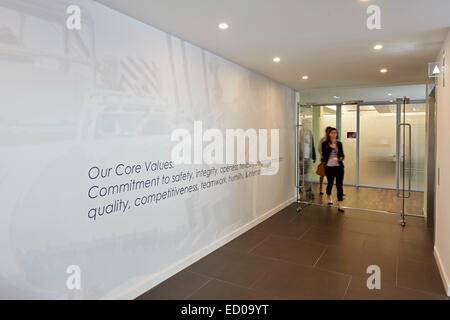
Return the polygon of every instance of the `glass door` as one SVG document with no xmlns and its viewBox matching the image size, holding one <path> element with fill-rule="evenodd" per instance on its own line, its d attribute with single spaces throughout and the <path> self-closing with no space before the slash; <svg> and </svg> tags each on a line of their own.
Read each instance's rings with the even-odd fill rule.
<svg viewBox="0 0 450 320">
<path fill-rule="evenodd" d="M 424 173 L 425 165 L 425 140 L 426 134 L 425 130 L 426 110 L 426 103 L 410 103 L 409 99 L 403 98 L 399 107 L 400 122 L 398 126 L 399 138 L 399 151 L 397 191 L 397 195 L 401 202 L 402 224 L 405 225 L 404 214 L 423 215 L 424 205 L 424 183 L 425 177 Z"/>
<path fill-rule="evenodd" d="M 320 203 L 322 198 L 319 193 L 319 187 L 320 177 L 316 173 L 317 167 L 320 163 L 320 142 L 324 135 L 326 127 L 331 126 L 336 127 L 336 113 L 339 106 L 335 105 L 312 106 L 310 105 L 298 105 L 296 133 L 297 149 L 297 198 L 300 203 L 309 204 L 313 202 Z M 326 180 L 324 189 L 326 188 Z"/>
<path fill-rule="evenodd" d="M 298 105 L 297 112 L 296 140 L 297 144 L 297 194 L 299 203 L 326 205 L 326 197 L 320 194 L 319 176 L 315 173 L 320 160 L 320 142 L 327 126 L 336 127 L 339 133 L 338 139 L 342 142 L 345 154 L 344 195 L 344 203 L 346 207 L 410 215 L 423 215 L 425 168 L 425 130 L 426 106 L 424 102 L 404 103 L 402 99 L 398 101 L 349 104 L 323 105 Z M 322 190 L 325 191 L 327 182 L 325 177 Z M 334 192 L 331 197 L 336 201 Z"/>
</svg>

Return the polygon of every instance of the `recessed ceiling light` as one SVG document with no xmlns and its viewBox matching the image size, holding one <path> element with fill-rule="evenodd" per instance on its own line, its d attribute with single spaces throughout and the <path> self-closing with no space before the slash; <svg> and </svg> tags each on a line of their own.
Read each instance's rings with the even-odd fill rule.
<svg viewBox="0 0 450 320">
<path fill-rule="evenodd" d="M 382 73 L 387 73 L 388 70 L 385 68 L 384 68 L 379 71 Z"/>
<path fill-rule="evenodd" d="M 301 77 L 303 78 L 301 79 L 306 80 L 310 78 L 306 75 L 305 75 Z"/>
<path fill-rule="evenodd" d="M 223 30 L 228 29 L 228 24 L 226 23 L 220 23 L 218 26 L 219 28 Z"/>
<path fill-rule="evenodd" d="M 374 49 L 377 50 L 381 50 L 383 47 L 383 45 L 379 44 L 378 44 L 374 46 Z"/>
<path fill-rule="evenodd" d="M 274 57 L 273 60 L 273 61 L 277 63 L 281 61 L 282 60 L 278 57 Z"/>
<path fill-rule="evenodd" d="M 335 96 L 334 97 L 335 99 L 339 99 L 341 97 Z"/>
<path fill-rule="evenodd" d="M 388 93 L 388 96 L 392 96 L 392 93 Z"/>
</svg>

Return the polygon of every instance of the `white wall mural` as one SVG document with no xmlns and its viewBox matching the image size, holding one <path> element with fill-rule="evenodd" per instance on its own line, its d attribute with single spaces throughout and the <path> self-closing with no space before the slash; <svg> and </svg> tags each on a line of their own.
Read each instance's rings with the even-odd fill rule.
<svg viewBox="0 0 450 320">
<path fill-rule="evenodd" d="M 0 298 L 91 299 L 120 296 L 131 288 L 140 286 L 197 251 L 222 238 L 293 197 L 295 180 L 295 148 L 294 144 L 295 102 L 293 90 L 168 34 L 91 1 L 27 0 L 0 0 L 0 194 L 2 205 L 0 213 Z M 193 129 L 194 121 L 202 121 L 204 128 L 259 128 L 280 130 L 280 165 L 278 173 L 272 176 L 253 175 L 233 182 L 229 177 L 238 173 L 230 171 L 208 177 L 196 175 L 199 169 L 220 168 L 225 165 L 170 165 L 171 132 L 178 128 Z M 76 3 L 81 9 L 81 30 L 69 30 L 66 25 L 67 7 Z M 67 286 L 67 268 L 72 265 L 80 266 L 80 288 L 72 291 Z M 168 191 L 160 201 L 137 206 L 136 199 Z M 101 195 L 99 191 L 124 184 L 135 189 Z M 207 183 L 224 177 L 228 182 L 210 187 Z M 94 166 L 103 170 L 105 177 L 96 177 Z M 150 181 L 146 187 L 136 188 L 136 181 Z M 163 176 L 171 178 L 169 183 L 162 184 Z M 252 168 L 238 171 L 245 174 Z"/>
</svg>

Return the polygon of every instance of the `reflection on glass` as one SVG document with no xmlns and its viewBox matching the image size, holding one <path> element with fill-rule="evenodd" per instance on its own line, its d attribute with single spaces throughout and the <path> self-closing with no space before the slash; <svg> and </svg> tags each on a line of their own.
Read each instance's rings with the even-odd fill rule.
<svg viewBox="0 0 450 320">
<path fill-rule="evenodd" d="M 305 137 L 310 140 L 307 144 L 305 150 L 308 149 L 305 153 L 304 158 L 305 176 L 305 180 L 309 182 L 319 182 L 319 177 L 316 173 L 317 166 L 320 164 L 320 141 L 325 135 L 325 128 L 328 126 L 336 127 L 336 105 L 328 105 L 326 106 L 301 107 L 300 114 L 300 122 L 305 133 Z M 316 157 L 316 161 L 314 164 L 312 155 L 314 151 Z M 309 187 L 305 182 L 305 186 Z"/>
<path fill-rule="evenodd" d="M 396 189 L 397 185 L 402 189 L 404 176 L 405 187 L 408 191 L 411 177 L 411 200 L 407 200 L 405 204 L 407 213 L 422 214 L 416 208 L 423 208 L 423 192 L 413 192 L 424 190 L 426 104 L 406 104 L 406 112 L 401 107 L 401 113 L 397 115 L 397 104 L 386 104 L 384 105 L 360 105 L 360 132 L 357 132 L 358 105 L 341 105 L 341 129 L 339 133 L 345 152 L 345 171 L 344 184 L 357 185 L 357 146 L 359 138 L 359 185 L 381 188 L 389 188 Z M 299 121 L 302 129 L 300 134 L 304 142 L 302 152 L 299 157 L 301 170 L 304 175 L 306 193 L 312 188 L 318 194 L 318 185 L 310 185 L 319 182 L 319 176 L 315 173 L 320 161 L 320 141 L 325 135 L 324 131 L 327 126 L 336 127 L 336 114 L 339 109 L 335 104 L 326 106 L 301 107 Z M 402 202 L 396 196 L 389 205 L 385 203 L 380 207 L 376 207 L 376 202 L 381 200 L 373 199 L 374 203 L 367 204 L 368 208 L 400 212 Z M 403 125 L 397 132 L 399 119 L 401 123 L 406 123 L 410 125 L 405 128 L 405 157 L 403 157 Z M 384 190 L 374 194 L 392 194 L 397 195 L 397 190 Z M 316 156 L 316 162 L 312 163 L 314 152 Z M 355 206 L 366 207 L 358 202 Z M 399 161 L 397 161 L 397 151 L 399 151 Z M 318 200 L 308 196 L 308 200 Z M 369 200 L 371 196 L 365 197 L 365 201 Z"/>
<path fill-rule="evenodd" d="M 400 143 L 401 148 L 400 153 L 403 154 L 403 135 L 405 135 L 405 166 L 404 164 L 405 171 L 403 171 L 403 157 L 400 157 L 400 187 L 403 187 L 403 172 L 405 176 L 405 188 L 408 189 L 424 191 L 425 147 L 425 137 L 426 133 L 425 129 L 426 109 L 426 104 L 406 104 L 406 114 L 402 104 L 401 111 L 401 123 L 406 123 L 405 129 L 401 125 L 400 136 Z M 409 185 L 411 179 L 411 186 Z"/>
<path fill-rule="evenodd" d="M 395 178 L 396 174 L 396 105 L 366 105 L 360 107 L 360 185 L 395 188 L 396 184 Z"/>
<path fill-rule="evenodd" d="M 357 144 L 357 105 L 343 105 L 341 109 L 341 124 L 340 141 L 342 142 L 345 154 L 345 158 L 344 163 L 345 167 L 344 184 L 356 184 L 357 164 L 357 156 L 356 152 Z"/>
</svg>

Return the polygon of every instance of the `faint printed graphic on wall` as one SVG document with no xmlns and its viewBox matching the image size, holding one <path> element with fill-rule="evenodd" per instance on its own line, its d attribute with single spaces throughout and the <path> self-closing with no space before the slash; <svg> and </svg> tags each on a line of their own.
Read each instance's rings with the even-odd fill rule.
<svg viewBox="0 0 450 320">
<path fill-rule="evenodd" d="M 3 258 L 0 267 L 0 288 L 12 288 L 0 291 L 0 298 L 22 297 L 60 299 L 91 299 L 120 296 L 124 286 L 134 286 L 203 248 L 206 244 L 225 236 L 286 200 L 291 191 L 288 168 L 293 165 L 292 150 L 285 146 L 291 141 L 290 126 L 293 116 L 294 93 L 291 89 L 167 33 L 151 27 L 91 0 L 0 0 L 0 79 L 1 85 L 0 122 L 0 173 L 0 192 L 6 201 L 0 215 L 0 249 Z M 279 165 L 279 174 L 261 178 L 265 164 L 247 165 L 170 164 L 171 150 L 177 142 L 170 140 L 173 131 L 184 127 L 194 138 L 194 123 L 200 120 L 205 129 L 218 129 L 225 138 L 226 128 L 255 128 L 259 143 L 272 151 L 270 128 L 279 129 L 279 151 L 263 152 L 270 158 L 266 165 L 277 170 L 282 155 L 287 160 Z M 110 175 L 89 176 L 90 168 L 113 169 Z M 214 147 L 213 140 L 205 140 L 203 151 Z M 259 129 L 267 130 L 267 142 L 262 141 Z M 245 150 L 246 162 L 253 149 L 246 143 Z M 267 192 L 270 183 L 281 186 L 274 192 Z M 80 10 L 67 12 L 70 5 L 76 5 Z"/>
<path fill-rule="evenodd" d="M 8 100 L 21 95 L 20 91 L 27 87 L 36 86 L 37 78 L 40 85 L 36 89 L 42 92 L 39 98 L 15 100 L 21 107 L 2 115 L 5 126 L 2 126 L 3 142 L 14 141 L 26 144 L 45 141 L 81 139 L 109 139 L 117 137 L 148 136 L 156 132 L 169 138 L 171 130 L 191 120 L 183 110 L 168 102 L 167 95 L 163 94 L 163 85 L 160 67 L 153 59 L 143 56 L 99 51 L 103 39 L 99 36 L 95 22 L 88 10 L 82 6 L 70 4 L 66 1 L 40 1 L 34 0 L 20 1 L 0 0 L 0 61 L 4 75 L 12 73 L 22 82 L 22 87 L 12 86 L 6 89 L 10 93 L 4 98 Z M 48 117 L 48 108 L 58 99 L 60 108 L 52 111 L 54 117 Z M 47 34 L 43 39 L 40 34 Z M 59 95 L 53 94 L 56 89 Z M 167 42 L 173 41 L 168 37 Z"/>
</svg>

